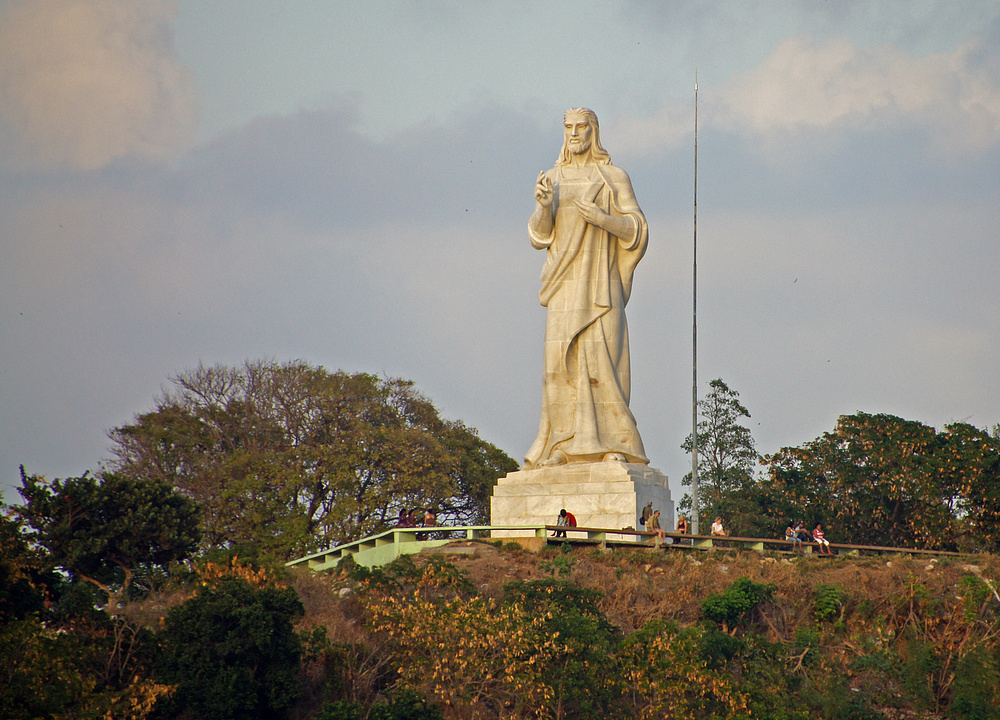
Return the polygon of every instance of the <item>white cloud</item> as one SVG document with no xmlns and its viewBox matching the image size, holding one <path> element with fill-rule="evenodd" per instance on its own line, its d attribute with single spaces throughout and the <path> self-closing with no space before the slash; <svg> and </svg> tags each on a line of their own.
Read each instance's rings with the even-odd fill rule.
<svg viewBox="0 0 1000 720">
<path fill-rule="evenodd" d="M 170 156 L 189 147 L 196 128 L 197 98 L 192 73 L 178 62 L 173 49 L 169 22 L 176 12 L 170 0 L 16 0 L 0 7 L 0 143 L 9 163 L 22 167 L 65 167 L 92 170 L 128 154 L 150 157 Z"/>
<path fill-rule="evenodd" d="M 863 130 L 887 124 L 904 128 L 923 128 L 941 151 L 966 154 L 993 148 L 1000 143 L 1000 65 L 996 54 L 984 40 L 971 41 L 949 52 L 917 57 L 890 45 L 873 48 L 859 47 L 846 37 L 819 44 L 801 35 L 782 41 L 759 67 L 735 77 L 724 89 L 716 120 L 729 129 L 757 136 L 766 152 L 790 141 L 788 136 L 832 129 Z"/>
<path fill-rule="evenodd" d="M 690 142 L 693 126 L 693 88 L 692 101 L 688 104 L 675 102 L 667 104 L 651 115 L 639 116 L 624 114 L 617 118 L 612 118 L 611 125 L 618 140 L 614 146 L 614 150 L 625 155 L 639 155 L 649 152 L 652 147 L 668 152 Z M 602 122 L 602 134 L 604 126 Z"/>
</svg>

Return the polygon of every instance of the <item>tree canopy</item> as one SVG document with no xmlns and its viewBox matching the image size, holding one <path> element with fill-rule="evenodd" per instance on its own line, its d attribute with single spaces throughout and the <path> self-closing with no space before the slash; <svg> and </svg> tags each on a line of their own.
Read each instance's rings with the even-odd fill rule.
<svg viewBox="0 0 1000 720">
<path fill-rule="evenodd" d="M 899 547 L 953 548 L 960 544 L 970 549 L 997 549 L 1000 536 L 997 525 L 1000 513 L 1000 439 L 965 423 L 948 424 L 942 432 L 920 423 L 885 414 L 858 413 L 839 417 L 835 430 L 797 448 L 784 448 L 766 459 L 772 484 L 771 492 L 790 502 L 790 510 L 810 523 L 821 522 L 834 531 L 827 533 L 845 542 Z"/>
<path fill-rule="evenodd" d="M 111 473 L 103 473 L 99 479 L 85 473 L 80 477 L 49 481 L 39 476 L 28 476 L 21 467 L 23 505 L 11 508 L 19 520 L 32 531 L 26 538 L 45 551 L 44 560 L 50 567 L 63 569 L 76 579 L 85 580 L 108 594 L 108 610 L 112 612 L 129 588 L 136 573 L 156 568 L 165 569 L 169 563 L 186 557 L 197 548 L 200 536 L 197 505 L 162 480 L 130 477 Z"/>
<path fill-rule="evenodd" d="M 112 431 L 114 469 L 125 476 L 159 478 L 184 491 L 201 504 L 206 543 L 211 547 L 250 546 L 286 558 L 385 529 L 403 508 L 431 508 L 442 523 L 486 523 L 490 492 L 497 477 L 518 467 L 514 460 L 461 423 L 442 420 L 433 404 L 414 389 L 412 382 L 360 373 L 330 372 L 302 361 L 287 362 L 249 361 L 240 367 L 200 366 L 171 378 L 173 388 L 155 401 L 155 409 Z"/>
<path fill-rule="evenodd" d="M 298 697 L 297 676 L 302 644 L 294 629 L 294 623 L 305 611 L 294 589 L 269 587 L 255 588 L 238 577 L 224 577 L 214 585 L 202 587 L 196 596 L 170 611 L 165 619 L 157 676 L 177 688 L 166 704 L 170 710 L 187 716 L 186 711 L 206 720 L 279 720 L 286 717 Z"/>
</svg>

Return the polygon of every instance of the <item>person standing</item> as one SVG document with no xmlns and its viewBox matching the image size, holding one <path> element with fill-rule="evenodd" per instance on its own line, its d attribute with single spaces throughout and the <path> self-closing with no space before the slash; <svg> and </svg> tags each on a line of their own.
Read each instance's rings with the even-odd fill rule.
<svg viewBox="0 0 1000 720">
<path fill-rule="evenodd" d="M 542 410 L 537 436 L 524 459 L 525 470 L 573 462 L 607 462 L 649 463 L 632 413 L 629 408 L 631 382 L 628 331 L 624 310 L 631 292 L 633 272 L 646 249 L 648 236 L 646 220 L 638 205 L 627 172 L 613 165 L 607 151 L 601 146 L 597 114 L 586 108 L 573 108 L 564 114 L 564 143 L 555 167 L 538 175 L 534 192 L 536 207 L 528 225 L 531 246 L 547 251 L 538 299 L 547 310 L 543 360 Z"/>
<path fill-rule="evenodd" d="M 641 526 L 646 526 L 650 517 L 653 515 L 652 501 L 650 501 L 643 509 L 641 513 L 640 522 Z"/>
</svg>

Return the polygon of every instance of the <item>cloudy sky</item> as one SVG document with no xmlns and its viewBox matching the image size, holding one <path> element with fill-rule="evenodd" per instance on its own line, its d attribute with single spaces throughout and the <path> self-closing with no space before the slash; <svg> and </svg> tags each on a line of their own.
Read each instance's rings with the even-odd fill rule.
<svg viewBox="0 0 1000 720">
<path fill-rule="evenodd" d="M 1000 10 L 995 0 L 682 1 L 396 0 L 392 2 L 277 2 L 255 0 L 0 0 L 0 481 L 11 500 L 21 463 L 31 472 L 59 478 L 97 468 L 108 449 L 106 431 L 149 409 L 171 374 L 194 366 L 266 358 L 412 379 L 449 419 L 460 419 L 519 459 L 538 430 L 544 312 L 536 299 L 543 254 L 530 248 L 526 230 L 536 173 L 552 165 L 561 143 L 561 114 L 570 106 L 590 106 L 600 115 L 603 144 L 629 173 L 650 227 L 649 250 L 636 272 L 629 314 L 633 364 L 633 406 L 651 463 L 671 476 L 676 498 L 690 459 L 679 446 L 691 429 L 691 339 L 695 73 L 698 77 L 698 371 L 701 395 L 717 376 L 740 393 L 761 452 L 806 442 L 833 428 L 840 414 L 886 412 L 939 427 L 960 420 L 985 428 L 1000 422 Z"/>
</svg>

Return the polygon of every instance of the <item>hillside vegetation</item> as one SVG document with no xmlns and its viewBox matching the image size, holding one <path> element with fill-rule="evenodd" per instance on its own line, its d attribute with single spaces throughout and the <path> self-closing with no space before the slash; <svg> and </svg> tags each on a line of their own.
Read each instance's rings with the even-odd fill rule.
<svg viewBox="0 0 1000 720">
<path fill-rule="evenodd" d="M 328 637 L 342 652 L 334 674 L 345 695 L 364 704 L 384 690 L 374 678 L 410 688 L 437 705 L 445 718 L 560 717 L 809 718 L 994 717 L 1000 696 L 997 635 L 1000 625 L 997 557 L 984 555 L 964 560 L 915 560 L 905 556 L 833 559 L 763 556 L 756 553 L 548 550 L 537 556 L 513 546 L 479 546 L 475 558 L 403 560 L 374 574 L 357 568 L 328 576 L 297 575 L 295 582 L 306 607 L 305 624 L 326 627 Z M 384 663 L 384 673 L 364 674 L 373 662 Z"/>
<path fill-rule="evenodd" d="M 761 458 L 743 421 L 750 415 L 721 378 L 701 405 L 698 504 L 703 517 L 723 516 L 731 534 L 747 537 L 780 537 L 791 519 L 824 526 L 836 541 L 956 552 L 933 560 L 896 556 L 829 558 L 717 550 L 548 548 L 536 555 L 514 543 L 452 543 L 449 553 L 405 558 L 373 572 L 345 560 L 333 573 L 318 575 L 283 565 L 293 557 L 381 531 L 421 510 L 442 525 L 486 524 L 493 484 L 518 464 L 460 422 L 447 421 L 408 381 L 326 370 L 300 362 L 248 362 L 238 367 L 200 367 L 177 375 L 152 410 L 111 431 L 114 459 L 101 472 L 51 481 L 21 469 L 21 505 L 4 505 L 0 514 L 0 718 L 11 720 L 452 720 L 646 718 L 812 720 L 890 720 L 905 718 L 996 719 L 1000 696 L 1000 522 L 1000 426 L 988 431 L 959 423 L 937 429 L 888 415 L 842 415 L 832 433 Z"/>
<path fill-rule="evenodd" d="M 29 564 L 0 566 L 7 593 L 0 597 L 0 716 L 21 718 L 384 720 L 543 718 L 767 718 L 775 720 L 935 718 L 992 719 L 1000 702 L 1000 560 L 993 554 L 934 560 L 897 556 L 828 558 L 714 550 L 602 550 L 551 547 L 534 554 L 513 543 L 467 541 L 448 546 L 451 552 L 407 557 L 371 571 L 345 559 L 336 572 L 322 574 L 218 556 L 143 579 L 145 590 L 116 605 L 95 606 L 93 585 L 33 577 Z M 52 587 L 45 607 L 31 597 L 31 587 Z"/>
</svg>

